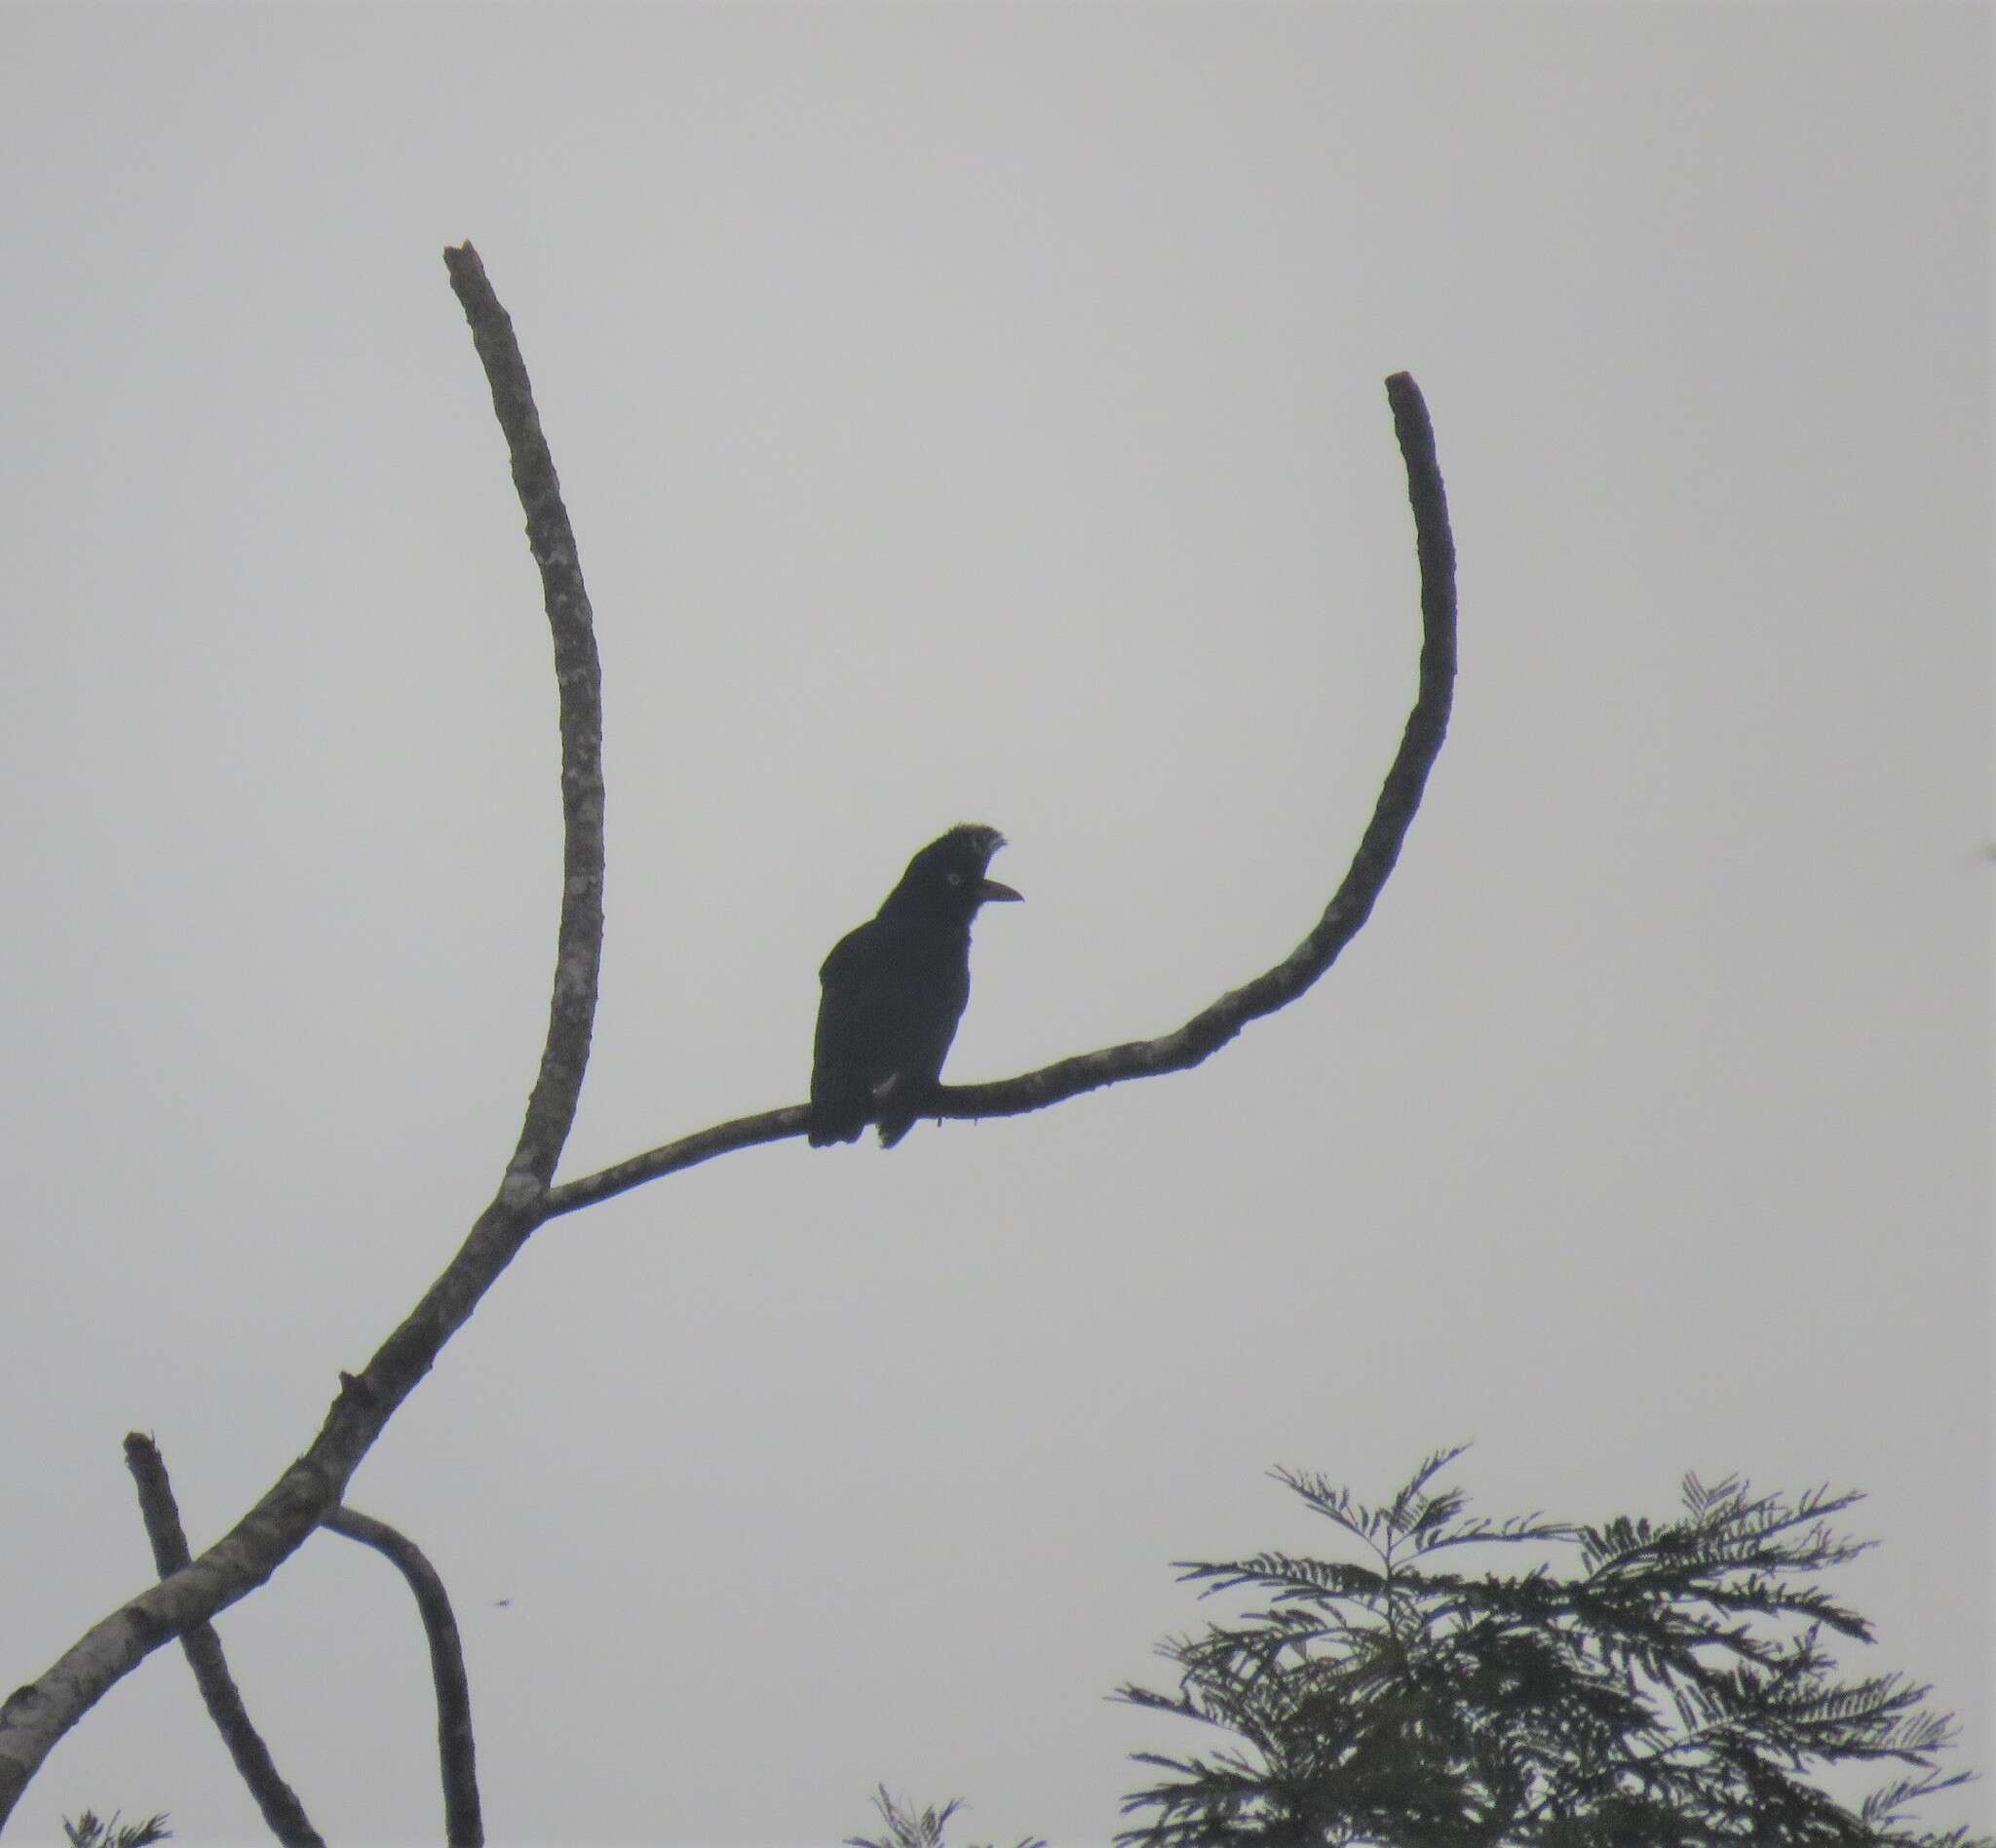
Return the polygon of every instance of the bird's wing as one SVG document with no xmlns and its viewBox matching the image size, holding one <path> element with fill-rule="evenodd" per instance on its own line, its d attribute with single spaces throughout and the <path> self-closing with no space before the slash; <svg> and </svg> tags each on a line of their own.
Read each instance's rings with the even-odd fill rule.
<svg viewBox="0 0 1996 1848">
<path fill-rule="evenodd" d="M 809 1138 L 814 1145 L 856 1139 L 871 1117 L 880 1058 L 876 1016 L 883 988 L 889 986 L 896 933 L 876 919 L 855 929 L 836 943 L 821 968 L 822 993 L 814 1045 Z"/>
<path fill-rule="evenodd" d="M 898 1105 L 935 1084 L 968 998 L 968 931 L 876 917 L 836 943 L 821 969 L 822 994 L 814 1053 L 811 1134 L 813 1141 L 853 1139 L 892 1095 Z"/>
</svg>

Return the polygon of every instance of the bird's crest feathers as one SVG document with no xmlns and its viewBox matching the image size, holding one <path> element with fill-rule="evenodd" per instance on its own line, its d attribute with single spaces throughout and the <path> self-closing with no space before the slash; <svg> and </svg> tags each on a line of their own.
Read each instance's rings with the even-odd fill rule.
<svg viewBox="0 0 1996 1848">
<path fill-rule="evenodd" d="M 1006 837 L 995 828 L 980 824 L 959 824 L 949 829 L 935 845 L 939 847 L 945 842 L 961 842 L 982 856 L 986 861 L 1007 844 Z"/>
<path fill-rule="evenodd" d="M 914 854 L 901 879 L 882 905 L 880 915 L 958 914 L 957 921 L 965 924 L 980 901 L 969 895 L 983 878 L 990 859 L 1007 842 L 999 829 L 982 824 L 958 824 Z"/>
</svg>

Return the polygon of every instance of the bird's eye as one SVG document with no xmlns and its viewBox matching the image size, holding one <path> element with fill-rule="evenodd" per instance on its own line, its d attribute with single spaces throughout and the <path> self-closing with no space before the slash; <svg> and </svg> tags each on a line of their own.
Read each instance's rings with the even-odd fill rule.
<svg viewBox="0 0 1996 1848">
<path fill-rule="evenodd" d="M 954 886 L 960 886 L 963 882 L 964 875 L 959 871 L 949 871 L 946 876 L 947 882 Z"/>
</svg>

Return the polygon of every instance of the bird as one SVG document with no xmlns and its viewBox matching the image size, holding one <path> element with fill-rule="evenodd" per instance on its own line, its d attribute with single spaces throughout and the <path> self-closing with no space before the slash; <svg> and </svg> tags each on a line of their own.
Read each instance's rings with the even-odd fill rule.
<svg viewBox="0 0 1996 1848">
<path fill-rule="evenodd" d="M 857 1140 L 869 1121 L 877 1125 L 881 1147 L 892 1147 L 907 1133 L 935 1086 L 969 997 L 970 926 L 982 904 L 1022 899 L 1017 890 L 985 876 L 990 859 L 1007 842 L 996 828 L 961 823 L 917 852 L 874 917 L 842 937 L 822 965 L 807 1134 L 812 1148 Z"/>
</svg>

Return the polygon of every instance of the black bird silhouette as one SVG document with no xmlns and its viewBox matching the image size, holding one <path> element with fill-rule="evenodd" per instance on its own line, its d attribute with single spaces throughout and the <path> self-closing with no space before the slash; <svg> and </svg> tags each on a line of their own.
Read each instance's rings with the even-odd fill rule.
<svg viewBox="0 0 1996 1848">
<path fill-rule="evenodd" d="M 959 824 L 916 854 L 873 919 L 853 930 L 836 944 L 821 968 L 822 995 L 816 1033 L 807 1139 L 812 1147 L 856 1140 L 869 1121 L 877 1123 L 881 1146 L 890 1148 L 906 1134 L 935 1085 L 969 996 L 970 929 L 977 910 L 987 901 L 1018 901 L 1022 894 L 985 876 L 989 860 L 1006 841 L 992 827 Z"/>
</svg>

